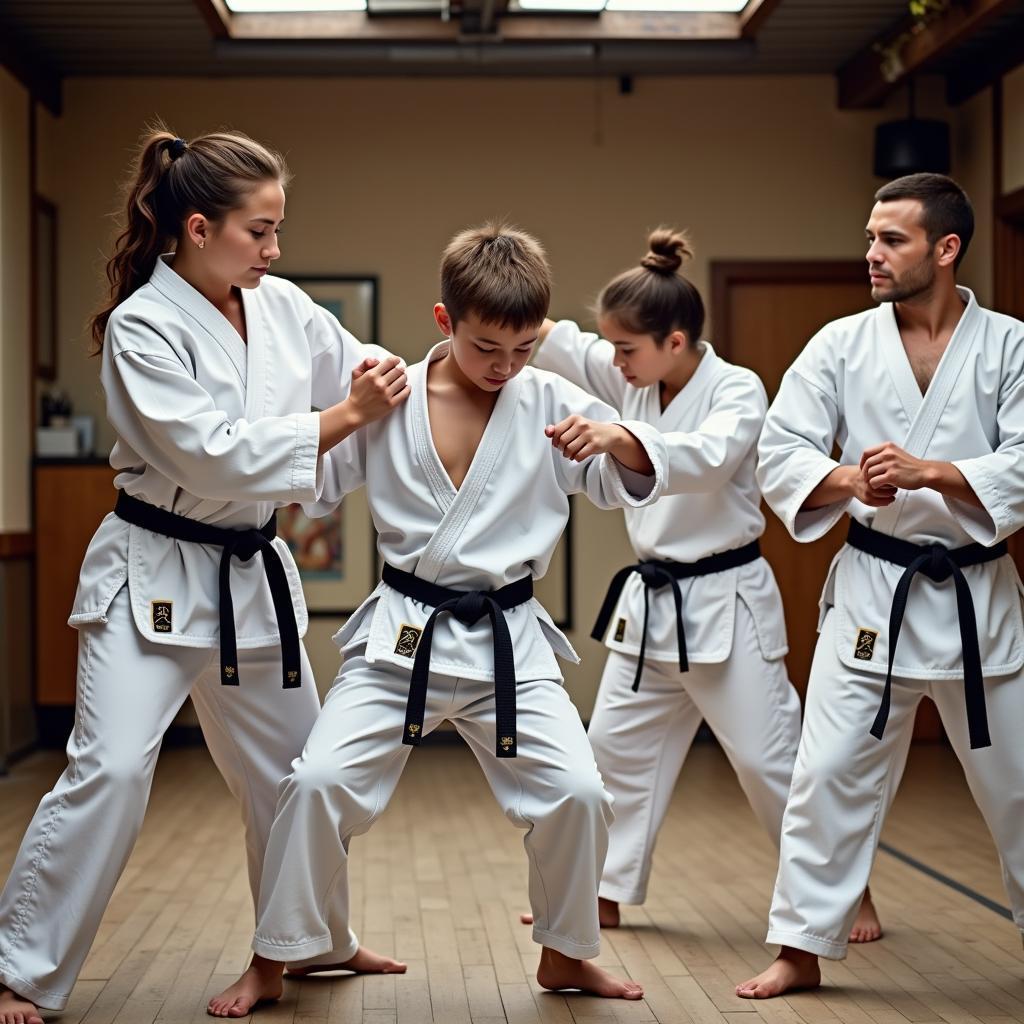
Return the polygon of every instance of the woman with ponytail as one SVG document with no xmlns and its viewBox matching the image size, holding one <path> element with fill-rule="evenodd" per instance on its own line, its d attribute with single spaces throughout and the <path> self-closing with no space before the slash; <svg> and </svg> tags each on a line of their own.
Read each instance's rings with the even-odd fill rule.
<svg viewBox="0 0 1024 1024">
<path fill-rule="evenodd" d="M 753 371 L 727 363 L 701 338 L 706 314 L 700 293 L 679 269 L 693 255 L 687 235 L 661 227 L 649 236 L 649 250 L 640 265 L 617 276 L 600 293 L 596 320 L 606 340 L 582 332 L 573 321 L 545 322 L 535 366 L 558 372 L 618 409 L 623 417 L 659 426 L 668 444 L 669 474 L 666 495 L 650 507 L 626 510 L 626 525 L 638 562 L 616 573 L 592 634 L 610 649 L 589 729 L 596 760 L 616 808 L 598 902 L 602 927 L 619 925 L 619 903 L 640 904 L 645 900 L 654 846 L 678 776 L 702 719 L 707 721 L 732 764 L 758 820 L 777 845 L 800 736 L 800 705 L 783 663 L 787 648 L 781 595 L 757 542 L 765 527 L 755 475 L 756 444 L 767 409 L 765 389 Z M 851 939 L 868 942 L 882 933 L 867 893 Z"/>
<path fill-rule="evenodd" d="M 396 358 L 377 358 L 296 287 L 267 273 L 280 254 L 277 236 L 284 214 L 287 170 L 281 157 L 239 132 L 217 132 L 186 141 L 163 129 L 146 135 L 127 194 L 126 224 L 107 267 L 110 298 L 91 323 L 109 419 L 117 438 L 109 460 L 116 471 L 117 505 L 98 528 L 85 556 L 70 623 L 79 630 L 77 703 L 66 771 L 38 806 L 0 897 L 0 1024 L 42 1024 L 36 1006 L 63 1010 L 142 823 L 162 734 L 190 695 L 214 760 L 243 810 L 250 886 L 256 894 L 279 782 L 288 775 L 320 708 L 301 638 L 308 622 L 300 581 L 286 544 L 276 538 L 275 508 L 319 498 L 331 449 L 360 426 L 385 415 L 408 395 L 404 370 Z"/>
</svg>

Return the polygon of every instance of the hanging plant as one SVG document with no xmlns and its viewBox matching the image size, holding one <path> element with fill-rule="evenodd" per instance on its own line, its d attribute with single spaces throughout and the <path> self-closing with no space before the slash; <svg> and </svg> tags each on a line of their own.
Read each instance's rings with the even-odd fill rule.
<svg viewBox="0 0 1024 1024">
<path fill-rule="evenodd" d="M 914 21 L 908 28 L 887 42 L 876 42 L 872 48 L 880 55 L 880 68 L 883 78 L 890 83 L 898 80 L 905 72 L 902 56 L 906 44 L 933 22 L 945 15 L 958 0 L 909 0 L 908 5 L 909 12 Z"/>
</svg>

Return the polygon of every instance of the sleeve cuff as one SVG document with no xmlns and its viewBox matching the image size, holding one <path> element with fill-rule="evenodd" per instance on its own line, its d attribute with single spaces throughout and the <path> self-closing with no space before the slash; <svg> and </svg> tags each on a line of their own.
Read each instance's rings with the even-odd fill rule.
<svg viewBox="0 0 1024 1024">
<path fill-rule="evenodd" d="M 648 424 L 638 421 L 620 421 L 619 425 L 629 431 L 642 445 L 654 469 L 653 474 L 643 474 L 627 468 L 609 455 L 604 456 L 616 490 L 630 507 L 643 507 L 653 503 L 665 491 L 667 459 L 667 444 L 660 431 Z"/>
<path fill-rule="evenodd" d="M 958 523 L 974 542 L 990 547 L 1014 532 L 1013 522 L 992 476 L 978 459 L 968 459 L 951 462 L 964 477 L 983 503 L 984 508 L 979 508 L 955 498 L 943 496 L 945 504 Z"/>
<path fill-rule="evenodd" d="M 810 468 L 804 478 L 792 494 L 783 518 L 786 525 L 794 539 L 802 543 L 809 543 L 821 538 L 837 523 L 848 510 L 850 499 L 833 503 L 817 509 L 801 511 L 801 507 L 817 486 L 840 464 L 830 459 L 825 459 Z"/>
<path fill-rule="evenodd" d="M 293 502 L 309 502 L 318 500 L 324 484 L 324 463 L 319 454 L 320 432 L 320 421 L 318 413 L 311 412 L 295 415 L 296 437 L 292 476 Z"/>
</svg>

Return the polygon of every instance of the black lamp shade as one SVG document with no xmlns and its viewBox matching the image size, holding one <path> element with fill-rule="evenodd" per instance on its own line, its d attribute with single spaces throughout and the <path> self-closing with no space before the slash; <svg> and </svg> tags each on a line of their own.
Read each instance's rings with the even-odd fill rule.
<svg viewBox="0 0 1024 1024">
<path fill-rule="evenodd" d="M 935 120 L 907 119 L 880 124 L 876 127 L 874 170 L 875 176 L 890 179 L 913 173 L 926 172 L 947 174 L 950 169 L 950 128 L 947 122 Z"/>
</svg>

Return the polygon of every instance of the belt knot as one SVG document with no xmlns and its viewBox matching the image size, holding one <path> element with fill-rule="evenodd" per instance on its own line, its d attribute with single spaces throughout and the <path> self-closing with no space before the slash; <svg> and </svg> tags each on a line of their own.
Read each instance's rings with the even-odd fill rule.
<svg viewBox="0 0 1024 1024">
<path fill-rule="evenodd" d="M 927 577 L 937 583 L 941 583 L 949 579 L 953 572 L 954 565 L 946 547 L 937 543 L 927 546 L 928 561 L 922 569 Z"/>
<path fill-rule="evenodd" d="M 484 616 L 487 612 L 489 600 L 487 593 L 480 591 L 471 591 L 459 596 L 451 612 L 459 621 L 468 626 L 472 626 Z"/>
</svg>

